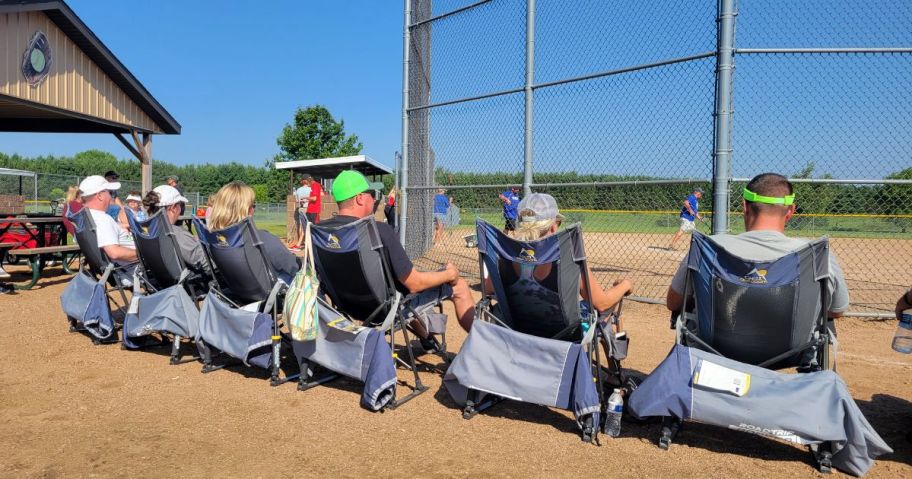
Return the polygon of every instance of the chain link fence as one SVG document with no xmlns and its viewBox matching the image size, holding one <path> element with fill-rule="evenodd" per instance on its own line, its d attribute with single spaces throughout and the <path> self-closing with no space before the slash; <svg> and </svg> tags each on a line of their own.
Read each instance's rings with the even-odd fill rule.
<svg viewBox="0 0 912 479">
<path fill-rule="evenodd" d="M 404 124 L 405 246 L 420 268 L 436 268 L 451 260 L 469 280 L 478 281 L 478 256 L 470 241 L 476 216 L 502 226 L 502 206 L 498 196 L 511 185 L 554 195 L 569 222 L 582 222 L 589 261 L 602 285 L 624 276 L 635 281 L 639 297 L 662 302 L 671 277 L 686 252 L 686 237 L 670 250 L 683 199 L 697 186 L 706 190 L 699 207 L 709 223 L 713 216 L 713 185 L 728 185 L 731 194 L 719 200 L 721 230 L 743 231 L 740 191 L 750 177 L 769 170 L 795 179 L 799 210 L 786 229 L 789 235 L 808 237 L 828 235 L 845 272 L 854 313 L 886 314 L 912 278 L 906 271 L 912 262 L 912 136 L 908 135 L 912 106 L 912 4 L 901 0 L 883 1 L 814 0 L 797 5 L 776 1 L 622 2 L 531 0 L 445 1 L 411 0 L 407 8 Z M 441 186 L 461 213 L 438 232 L 433 225 L 433 196 Z M 730 97 L 719 97 L 720 60 L 724 51 L 734 52 Z M 727 22 L 734 30 L 730 45 L 718 31 Z M 721 134 L 732 139 L 730 162 Z M 698 229 L 709 234 L 710 224 L 698 223 Z"/>
</svg>

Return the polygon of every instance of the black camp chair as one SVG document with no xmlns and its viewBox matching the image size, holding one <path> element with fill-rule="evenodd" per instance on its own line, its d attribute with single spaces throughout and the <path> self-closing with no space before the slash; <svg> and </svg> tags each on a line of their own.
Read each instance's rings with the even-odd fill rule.
<svg viewBox="0 0 912 479">
<path fill-rule="evenodd" d="M 478 218 L 476 225 L 480 271 L 487 271 L 487 279 L 483 278 L 483 284 L 489 280 L 493 293 L 486 293 L 476 307 L 476 321 L 485 321 L 514 331 L 538 337 L 584 344 L 593 370 L 602 411 L 600 417 L 605 418 L 606 399 L 605 395 L 606 381 L 610 380 L 613 387 L 623 387 L 628 393 L 637 387 L 639 379 L 627 374 L 621 366 L 621 360 L 626 357 L 629 341 L 625 332 L 614 333 L 612 327 L 619 325 L 622 302 L 600 316 L 591 307 L 584 311 L 580 298 L 580 281 L 586 291 L 590 291 L 587 261 L 583 243 L 581 226 L 577 223 L 537 241 L 521 242 L 511 238 L 489 223 Z M 470 388 L 467 402 L 463 410 L 463 417 L 469 419 L 504 399 L 494 394 L 486 394 Z M 534 294 L 510 293 L 516 289 L 508 286 L 523 280 L 535 289 Z M 587 441 L 594 440 L 599 424 L 590 424 L 583 428 L 583 438 Z M 540 280 L 533 276 L 541 268 L 550 268 L 547 278 Z M 606 366 L 601 364 L 604 353 Z"/>
<path fill-rule="evenodd" d="M 127 209 L 127 214 L 140 262 L 137 272 L 137 276 L 145 292 L 149 294 L 181 284 L 191 298 L 198 300 L 202 298 L 207 290 L 210 277 L 202 272 L 201 265 L 190 266 L 184 257 L 177 242 L 173 228 L 162 209 L 144 220 L 139 220 Z M 180 364 L 180 336 L 175 335 L 172 340 L 171 364 Z"/>
<path fill-rule="evenodd" d="M 349 224 L 336 227 L 310 226 L 316 267 L 322 288 L 337 309 L 363 326 L 377 328 L 389 334 L 389 347 L 395 352 L 394 337 L 397 330 L 402 332 L 406 352 L 408 357 L 407 362 L 394 354 L 397 363 L 413 371 L 415 384 L 409 394 L 392 402 L 391 408 L 401 405 L 428 389 L 422 382 L 418 374 L 415 356 L 409 336 L 409 323 L 416 318 L 425 318 L 427 312 L 435 308 L 442 315 L 442 301 L 452 295 L 451 288 L 446 285 L 419 293 L 402 296 L 396 289 L 389 257 L 381 241 L 374 218 L 370 216 Z M 324 382 L 325 378 L 313 380 L 314 374 L 309 364 L 302 365 L 302 373 L 299 389 L 303 390 Z M 441 340 L 438 350 L 442 358 L 447 361 L 445 324 L 437 327 Z"/>
<path fill-rule="evenodd" d="M 672 315 L 671 328 L 677 330 L 677 343 L 741 362 L 769 369 L 797 368 L 797 372 L 809 372 L 831 369 L 830 348 L 836 340 L 826 313 L 830 300 L 827 282 L 829 271 L 829 245 L 826 236 L 812 241 L 802 248 L 771 261 L 758 261 L 739 257 L 729 252 L 710 237 L 694 231 L 688 255 L 684 296 L 687 308 Z M 658 446 L 668 450 L 682 423 L 675 418 L 666 418 Z M 822 472 L 831 469 L 827 442 L 814 452 Z"/>
<path fill-rule="evenodd" d="M 245 305 L 259 303 L 255 311 L 271 317 L 271 337 L 267 337 L 269 352 L 258 356 L 268 359 L 252 363 L 267 368 L 271 371 L 270 383 L 273 387 L 298 378 L 297 374 L 280 378 L 281 345 L 289 341 L 282 332 L 279 318 L 280 302 L 288 285 L 278 279 L 263 249 L 263 244 L 252 218 L 247 218 L 225 229 L 210 231 L 201 219 L 194 218 L 194 228 L 203 246 L 215 279 L 204 302 L 219 300 L 227 303 L 231 308 L 238 309 Z M 214 365 L 206 336 L 196 340 L 203 359 L 203 372 L 207 373 L 223 368 L 229 364 Z M 236 357 L 246 363 L 248 358 Z M 266 347 L 261 340 L 262 349 Z"/>
<path fill-rule="evenodd" d="M 126 311 L 129 304 L 126 294 L 124 280 L 133 280 L 129 271 L 136 267 L 136 263 L 125 264 L 119 266 L 109 259 L 98 245 L 95 223 L 88 208 L 82 208 L 78 213 L 68 216 L 74 227 L 76 241 L 79 246 L 83 259 L 80 269 L 80 274 L 85 274 L 97 280 L 106 277 L 105 293 L 110 304 L 114 306 L 111 310 L 118 310 Z M 116 331 L 111 339 L 105 340 L 93 337 L 93 344 L 112 343 L 117 343 Z M 71 319 L 70 331 L 73 332 L 79 329 Z M 117 292 L 117 297 L 112 293 Z"/>
</svg>

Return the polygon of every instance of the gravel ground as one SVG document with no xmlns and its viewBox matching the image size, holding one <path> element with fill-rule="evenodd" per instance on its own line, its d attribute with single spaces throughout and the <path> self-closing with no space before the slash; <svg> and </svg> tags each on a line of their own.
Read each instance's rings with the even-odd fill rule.
<svg viewBox="0 0 912 479">
<path fill-rule="evenodd" d="M 800 447 L 742 433 L 698 425 L 687 425 L 669 452 L 655 447 L 659 426 L 627 424 L 618 440 L 600 436 L 600 447 L 582 443 L 568 412 L 508 401 L 467 422 L 440 386 L 440 375 L 429 371 L 420 374 L 431 390 L 393 412 L 372 413 L 358 407 L 360 384 L 344 379 L 301 393 L 291 384 L 270 388 L 264 373 L 239 366 L 203 375 L 197 362 L 168 366 L 166 349 L 131 352 L 116 346 L 94 346 L 83 334 L 69 334 L 57 300 L 68 279 L 51 270 L 35 290 L 0 296 L 0 347 L 5 365 L 0 371 L 0 475 L 7 477 L 127 476 L 236 477 L 316 476 L 353 477 L 477 477 L 631 475 L 648 477 L 806 477 L 816 475 L 810 454 Z M 838 369 L 868 420 L 896 452 L 877 461 L 868 478 L 912 477 L 912 444 L 903 438 L 912 428 L 912 357 L 895 354 L 889 347 L 895 323 L 848 319 L 837 322 L 840 341 Z M 627 304 L 623 315 L 632 340 L 627 367 L 643 373 L 653 370 L 674 342 L 666 311 L 657 305 Z M 465 336 L 452 321 L 450 349 L 455 352 Z M 440 364 L 439 356 L 421 357 L 428 364 Z"/>
</svg>

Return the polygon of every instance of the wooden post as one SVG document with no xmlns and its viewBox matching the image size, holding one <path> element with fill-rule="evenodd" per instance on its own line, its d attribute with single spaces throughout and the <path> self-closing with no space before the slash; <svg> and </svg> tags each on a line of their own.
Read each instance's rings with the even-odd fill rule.
<svg viewBox="0 0 912 479">
<path fill-rule="evenodd" d="M 141 169 L 142 169 L 142 193 L 144 197 L 148 192 L 152 190 L 152 169 L 151 165 L 152 159 L 152 137 L 151 133 L 145 132 L 142 135 L 142 153 L 143 157 Z"/>
</svg>

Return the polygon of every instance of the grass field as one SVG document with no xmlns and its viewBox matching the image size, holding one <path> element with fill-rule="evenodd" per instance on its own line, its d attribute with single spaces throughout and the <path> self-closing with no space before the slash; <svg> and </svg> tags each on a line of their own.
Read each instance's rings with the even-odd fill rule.
<svg viewBox="0 0 912 479">
<path fill-rule="evenodd" d="M 902 228 L 903 220 L 907 225 L 912 226 L 912 218 L 901 218 L 876 215 L 856 215 L 850 216 L 828 215 L 796 215 L 789 223 L 787 234 L 795 236 L 815 237 L 825 235 L 836 238 L 912 239 L 912 230 Z M 673 233 L 680 224 L 676 212 L 648 211 L 623 213 L 615 212 L 600 212 L 589 210 L 563 210 L 568 223 L 581 222 L 586 232 L 623 233 Z M 501 225 L 503 221 L 500 211 L 488 209 L 466 209 L 462 210 L 460 224 L 454 228 L 469 230 L 473 229 L 475 218 L 479 217 L 495 225 Z M 256 217 L 257 225 L 280 237 L 285 236 L 285 217 L 283 213 L 258 213 Z M 736 234 L 744 231 L 741 214 L 732 212 L 730 218 L 731 232 Z M 705 224 L 698 223 L 698 230 L 708 234 L 711 227 L 711 215 L 707 215 Z"/>
</svg>

